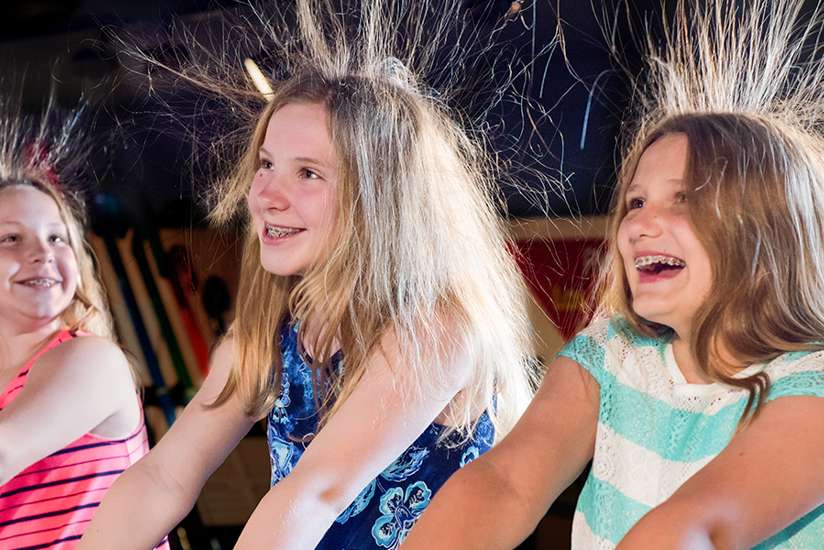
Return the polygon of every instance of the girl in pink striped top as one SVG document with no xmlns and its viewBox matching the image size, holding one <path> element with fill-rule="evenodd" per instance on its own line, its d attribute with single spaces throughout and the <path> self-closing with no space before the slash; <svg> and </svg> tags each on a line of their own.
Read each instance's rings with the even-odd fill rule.
<svg viewBox="0 0 824 550">
<path fill-rule="evenodd" d="M 110 485 L 120 473 L 148 452 L 145 426 L 130 367 L 121 350 L 113 343 L 110 317 L 82 233 L 82 208 L 60 182 L 59 174 L 71 174 L 78 157 L 65 158 L 68 132 L 59 129 L 60 140 L 45 144 L 42 129 L 27 132 L 12 121 L 1 120 L 0 127 L 5 130 L 0 147 L 0 549 L 74 548 Z"/>
</svg>

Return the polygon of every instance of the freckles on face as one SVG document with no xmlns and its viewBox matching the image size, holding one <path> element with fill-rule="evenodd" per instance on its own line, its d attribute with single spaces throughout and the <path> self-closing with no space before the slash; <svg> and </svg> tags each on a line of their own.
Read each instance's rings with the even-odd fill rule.
<svg viewBox="0 0 824 550">
<path fill-rule="evenodd" d="M 689 332 L 694 316 L 708 294 L 712 284 L 712 271 L 709 257 L 696 232 L 688 210 L 686 189 L 684 180 L 689 150 L 685 134 L 667 134 L 652 143 L 641 156 L 635 174 L 626 191 L 624 205 L 626 212 L 618 229 L 617 242 L 630 290 L 633 310 L 640 316 L 650 321 L 668 326 L 680 334 Z"/>
<path fill-rule="evenodd" d="M 273 274 L 285 276 L 302 274 L 317 261 L 318 256 L 325 247 L 337 221 L 337 193 L 340 175 L 338 156 L 330 136 L 328 111 L 323 104 L 302 102 L 286 104 L 272 113 L 259 153 L 259 165 L 250 187 L 247 202 L 254 228 L 260 243 L 260 256 L 262 267 Z"/>
</svg>

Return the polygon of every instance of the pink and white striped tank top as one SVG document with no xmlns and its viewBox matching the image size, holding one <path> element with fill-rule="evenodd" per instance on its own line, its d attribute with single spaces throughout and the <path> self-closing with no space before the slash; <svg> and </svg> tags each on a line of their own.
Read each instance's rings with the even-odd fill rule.
<svg viewBox="0 0 824 550">
<path fill-rule="evenodd" d="M 67 550 L 75 547 L 107 490 L 124 470 L 146 454 L 149 449 L 145 425 L 142 420 L 137 429 L 126 437 L 118 439 L 106 438 L 89 433 L 82 436 L 65 447 L 33 464 L 0 487 L 0 549 L 38 549 L 43 548 Z M 24 387 L 30 370 L 44 353 L 75 337 L 70 331 L 62 331 L 28 361 L 0 394 L 0 411 L 12 402 Z M 158 548 L 167 548 L 165 543 Z"/>
</svg>

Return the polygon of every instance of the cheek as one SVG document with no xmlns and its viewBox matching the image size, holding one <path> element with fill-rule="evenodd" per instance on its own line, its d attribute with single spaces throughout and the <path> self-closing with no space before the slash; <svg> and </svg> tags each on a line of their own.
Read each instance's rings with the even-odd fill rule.
<svg viewBox="0 0 824 550">
<path fill-rule="evenodd" d="M 325 223 L 330 226 L 333 226 L 337 224 L 339 216 L 338 205 L 335 194 L 331 194 L 324 200 L 324 215 Z"/>
<path fill-rule="evenodd" d="M 0 254 L 0 273 L 6 274 L 10 274 L 14 272 L 19 269 L 20 262 L 10 257 L 5 257 Z"/>
<path fill-rule="evenodd" d="M 72 287 L 76 287 L 79 283 L 80 278 L 79 267 L 76 258 L 73 253 L 69 253 L 61 260 L 61 273 L 65 282 L 69 283 Z"/>
<path fill-rule="evenodd" d="M 632 257 L 632 252 L 631 245 L 626 226 L 624 222 L 622 222 L 618 229 L 616 236 L 616 242 L 618 250 L 621 256 L 621 260 L 625 266 L 629 265 L 628 259 Z"/>
<path fill-rule="evenodd" d="M 298 201 L 303 206 L 304 216 L 312 221 L 315 225 L 323 227 L 328 227 L 334 224 L 338 216 L 338 212 L 336 196 L 333 190 L 327 189 L 313 189 L 302 192 L 298 197 Z"/>
<path fill-rule="evenodd" d="M 686 254 L 689 265 L 704 277 L 711 278 L 711 263 L 709 255 L 703 244 L 699 239 L 692 224 L 687 220 L 681 220 L 674 232 L 680 236 L 679 243 Z"/>
<path fill-rule="evenodd" d="M 257 220 L 259 216 L 258 212 L 258 208 L 256 207 L 258 194 L 256 190 L 254 183 L 246 195 L 246 204 L 247 210 L 253 220 Z"/>
</svg>

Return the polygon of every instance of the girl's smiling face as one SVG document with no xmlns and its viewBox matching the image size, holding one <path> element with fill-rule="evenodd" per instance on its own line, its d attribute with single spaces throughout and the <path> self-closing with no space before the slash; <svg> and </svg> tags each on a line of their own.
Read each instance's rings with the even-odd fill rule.
<svg viewBox="0 0 824 550">
<path fill-rule="evenodd" d="M 694 316 L 706 298 L 712 286 L 712 268 L 709 256 L 695 232 L 686 201 L 684 178 L 689 144 L 684 133 L 665 134 L 649 146 L 641 156 L 633 178 L 625 194 L 626 213 L 618 229 L 618 244 L 631 294 L 632 309 L 646 320 L 671 327 L 681 338 L 689 334 Z"/>
<path fill-rule="evenodd" d="M 33 187 L 26 185 L 11 185 L 0 190 L 0 311 L 6 323 L 11 322 L 16 329 L 25 331 L 33 329 L 55 320 L 72 302 L 78 283 L 78 267 L 74 251 L 69 241 L 68 231 L 57 205 L 51 197 Z"/>
<path fill-rule="evenodd" d="M 259 153 L 259 165 L 248 194 L 247 201 L 254 229 L 259 237 L 261 264 L 266 271 L 280 276 L 299 275 L 312 265 L 326 245 L 337 221 L 336 198 L 339 176 L 339 161 L 328 130 L 328 112 L 323 105 L 316 103 L 292 103 L 283 106 L 272 114 Z"/>
</svg>

